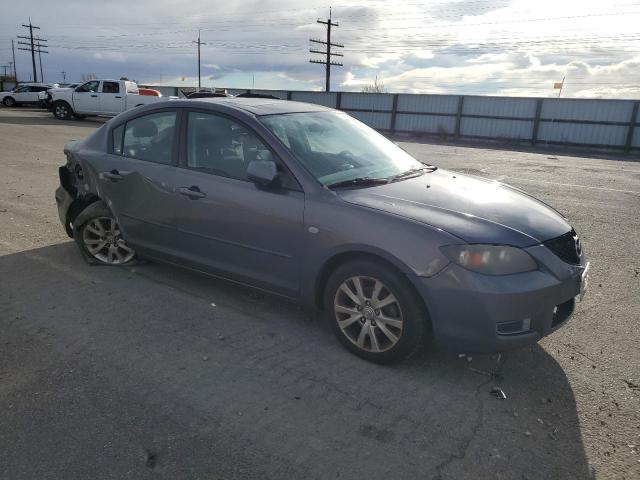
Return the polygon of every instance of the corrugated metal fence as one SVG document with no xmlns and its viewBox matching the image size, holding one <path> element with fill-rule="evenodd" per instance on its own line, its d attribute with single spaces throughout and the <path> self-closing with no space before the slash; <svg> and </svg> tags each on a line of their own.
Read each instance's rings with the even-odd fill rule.
<svg viewBox="0 0 640 480">
<path fill-rule="evenodd" d="M 226 89 L 230 94 L 251 93 L 272 95 L 283 99 L 313 103 L 343 110 L 372 127 L 385 132 L 394 133 L 435 134 L 448 137 L 488 139 L 513 142 L 518 141 L 540 144 L 565 145 L 620 149 L 627 151 L 640 150 L 640 101 L 630 100 L 570 99 L 411 94 L 386 94 L 338 92 Z M 177 95 L 179 89 L 172 87 L 152 87 L 160 90 L 165 95 Z"/>
</svg>

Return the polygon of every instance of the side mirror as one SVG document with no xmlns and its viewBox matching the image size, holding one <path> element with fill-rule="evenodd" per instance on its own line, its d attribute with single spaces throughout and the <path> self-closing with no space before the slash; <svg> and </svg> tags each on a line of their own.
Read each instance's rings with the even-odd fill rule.
<svg viewBox="0 0 640 480">
<path fill-rule="evenodd" d="M 250 162 L 247 168 L 247 175 L 248 179 L 260 185 L 267 186 L 272 185 L 277 179 L 279 174 L 278 173 L 276 163 L 272 161 L 255 160 Z"/>
</svg>

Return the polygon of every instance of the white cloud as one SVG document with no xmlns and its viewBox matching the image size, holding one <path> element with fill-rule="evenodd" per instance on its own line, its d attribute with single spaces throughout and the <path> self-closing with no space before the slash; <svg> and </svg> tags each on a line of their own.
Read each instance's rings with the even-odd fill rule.
<svg viewBox="0 0 640 480">
<path fill-rule="evenodd" d="M 640 73 L 638 24 L 640 20 L 640 5 L 622 1 L 614 3 L 597 0 L 485 0 L 458 0 L 430 2 L 343 0 L 342 5 L 333 9 L 334 19 L 341 25 L 333 29 L 332 42 L 345 44 L 344 57 L 335 57 L 346 66 L 332 69 L 333 86 L 356 90 L 372 82 L 377 75 L 389 91 L 526 95 L 555 95 L 552 84 L 567 76 L 563 96 L 603 96 L 639 98 Z M 0 22 L 0 54 L 9 59 L 10 51 L 2 47 L 25 30 L 20 26 L 28 15 L 42 27 L 41 35 L 49 40 L 50 54 L 42 57 L 47 80 L 60 80 L 60 71 L 67 71 L 67 79 L 78 79 L 86 71 L 107 77 L 127 76 L 149 82 L 187 77 L 186 82 L 197 82 L 196 46 L 192 43 L 201 27 L 203 78 L 220 86 L 250 88 L 254 81 L 257 88 L 286 88 L 319 89 L 324 87 L 324 68 L 310 63 L 309 38 L 324 38 L 324 26 L 315 22 L 329 14 L 325 0 L 308 0 L 302 3 L 291 0 L 248 0 L 223 3 L 212 10 L 210 0 L 192 0 L 188 9 L 172 0 L 109 1 L 109 16 L 99 9 L 86 9 L 80 0 L 57 2 L 26 0 L 20 8 L 6 11 Z M 19 75 L 27 79 L 31 63 L 25 52 L 19 51 L 17 61 Z"/>
</svg>

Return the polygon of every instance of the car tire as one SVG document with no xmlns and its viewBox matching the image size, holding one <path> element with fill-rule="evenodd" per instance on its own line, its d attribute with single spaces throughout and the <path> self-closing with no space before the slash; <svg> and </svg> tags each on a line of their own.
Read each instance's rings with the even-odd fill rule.
<svg viewBox="0 0 640 480">
<path fill-rule="evenodd" d="M 324 308 L 327 319 L 332 329 L 342 344 L 349 350 L 364 359 L 378 363 L 391 363 L 407 358 L 416 352 L 423 344 L 423 340 L 428 324 L 428 314 L 423 302 L 407 278 L 401 273 L 383 263 L 367 259 L 358 259 L 344 264 L 337 268 L 328 279 L 324 292 Z"/>
<path fill-rule="evenodd" d="M 73 112 L 69 104 L 63 101 L 59 101 L 53 104 L 53 113 L 56 118 L 60 120 L 67 120 L 71 118 L 73 114 Z"/>
<path fill-rule="evenodd" d="M 11 97 L 5 97 L 3 100 L 3 104 L 7 107 L 15 107 L 16 105 L 16 100 Z"/>
<path fill-rule="evenodd" d="M 103 202 L 97 202 L 90 205 L 78 215 L 73 223 L 74 237 L 80 249 L 89 263 L 101 265 L 116 266 L 128 265 L 134 262 L 136 258 L 136 254 L 133 248 L 129 247 L 122 236 L 116 220 L 113 215 Z"/>
</svg>

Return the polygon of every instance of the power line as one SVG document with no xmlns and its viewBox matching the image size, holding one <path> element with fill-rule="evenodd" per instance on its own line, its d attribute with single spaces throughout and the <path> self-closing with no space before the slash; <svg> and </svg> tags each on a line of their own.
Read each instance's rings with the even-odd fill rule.
<svg viewBox="0 0 640 480">
<path fill-rule="evenodd" d="M 344 45 L 331 42 L 331 30 L 332 26 L 338 27 L 339 23 L 333 23 L 331 19 L 331 7 L 329 18 L 325 21 L 318 19 L 316 23 L 326 25 L 327 30 L 326 41 L 323 41 L 315 39 L 310 39 L 310 42 L 326 46 L 326 52 L 312 49 L 311 47 L 310 52 L 326 56 L 324 60 L 317 60 L 313 59 L 309 60 L 310 63 L 325 64 L 325 91 L 330 93 L 330 82 L 331 66 L 343 66 L 343 63 L 333 62 L 331 58 L 333 56 L 343 56 L 343 54 L 331 52 L 331 47 L 344 48 Z"/>
</svg>

